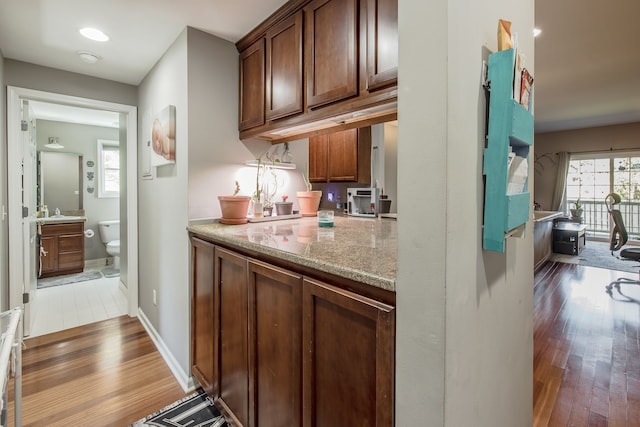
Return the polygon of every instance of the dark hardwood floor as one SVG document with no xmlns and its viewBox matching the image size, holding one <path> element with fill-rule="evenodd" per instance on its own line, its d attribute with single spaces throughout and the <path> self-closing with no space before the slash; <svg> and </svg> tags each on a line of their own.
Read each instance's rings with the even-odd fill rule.
<svg viewBox="0 0 640 427">
<path fill-rule="evenodd" d="M 534 313 L 534 426 L 640 426 L 640 348 L 638 334 L 640 326 L 640 285 L 623 285 L 620 292 L 614 289 L 611 295 L 606 293 L 604 286 L 619 277 L 638 278 L 634 274 L 577 265 L 548 262 L 535 274 Z"/>
<path fill-rule="evenodd" d="M 635 277 L 631 274 L 577 265 L 549 262 L 536 272 L 534 294 L 534 426 L 640 426 L 640 285 L 623 285 L 621 294 L 614 289 L 611 296 L 605 292 L 605 286 L 618 277 Z M 23 426 L 124 426 L 157 410 L 185 395 L 137 319 L 124 316 L 118 318 L 26 340 L 23 352 Z M 9 406 L 10 425 L 14 425 L 11 400 Z"/>
<path fill-rule="evenodd" d="M 144 329 L 137 318 L 123 316 L 104 321 L 25 340 L 26 347 L 23 351 L 23 426 L 115 426 L 122 427 L 158 410 L 185 395 Z M 13 379 L 9 391 L 9 424 L 13 427 Z"/>
</svg>

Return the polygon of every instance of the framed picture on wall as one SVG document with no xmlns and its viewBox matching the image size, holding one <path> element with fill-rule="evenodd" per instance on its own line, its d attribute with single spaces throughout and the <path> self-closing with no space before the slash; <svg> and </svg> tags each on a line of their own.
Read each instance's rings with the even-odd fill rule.
<svg viewBox="0 0 640 427">
<path fill-rule="evenodd" d="M 151 145 L 152 149 L 151 156 L 151 166 L 161 166 L 167 164 L 174 164 L 176 152 L 175 135 L 175 123 L 176 119 L 175 106 L 168 105 L 154 117 L 151 130 Z"/>
</svg>

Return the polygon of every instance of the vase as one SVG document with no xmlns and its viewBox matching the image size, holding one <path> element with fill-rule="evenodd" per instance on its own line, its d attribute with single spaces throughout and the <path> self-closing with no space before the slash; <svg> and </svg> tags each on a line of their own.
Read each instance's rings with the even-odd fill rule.
<svg viewBox="0 0 640 427">
<path fill-rule="evenodd" d="M 317 216 L 317 212 L 319 207 L 322 191 L 318 190 L 314 190 L 310 191 L 300 191 L 296 193 L 300 210 L 302 217 Z"/>
<path fill-rule="evenodd" d="M 253 205 L 252 209 L 253 215 L 254 218 L 263 217 L 263 203 L 258 201 L 252 200 Z"/>
<path fill-rule="evenodd" d="M 218 198 L 222 213 L 221 223 L 226 224 L 243 224 L 248 222 L 247 214 L 250 201 L 251 201 L 251 197 L 247 196 L 218 196 Z"/>
</svg>

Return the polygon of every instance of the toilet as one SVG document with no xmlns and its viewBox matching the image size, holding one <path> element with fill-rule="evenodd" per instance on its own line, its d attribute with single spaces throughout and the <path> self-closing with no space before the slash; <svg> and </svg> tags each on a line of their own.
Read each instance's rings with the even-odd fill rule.
<svg viewBox="0 0 640 427">
<path fill-rule="evenodd" d="M 107 253 L 113 257 L 113 269 L 120 270 L 120 224 L 119 220 L 106 220 L 104 221 L 98 221 L 98 224 L 101 241 L 105 244 Z"/>
</svg>

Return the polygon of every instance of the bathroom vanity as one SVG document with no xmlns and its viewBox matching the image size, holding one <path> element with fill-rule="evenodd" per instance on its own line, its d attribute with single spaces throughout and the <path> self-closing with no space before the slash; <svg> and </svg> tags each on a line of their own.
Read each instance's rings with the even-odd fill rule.
<svg viewBox="0 0 640 427">
<path fill-rule="evenodd" d="M 60 218 L 43 218 L 38 221 L 40 240 L 36 247 L 36 258 L 38 262 L 38 277 L 42 278 L 82 272 L 84 268 L 84 227 L 85 217 L 62 217 Z"/>
</svg>

